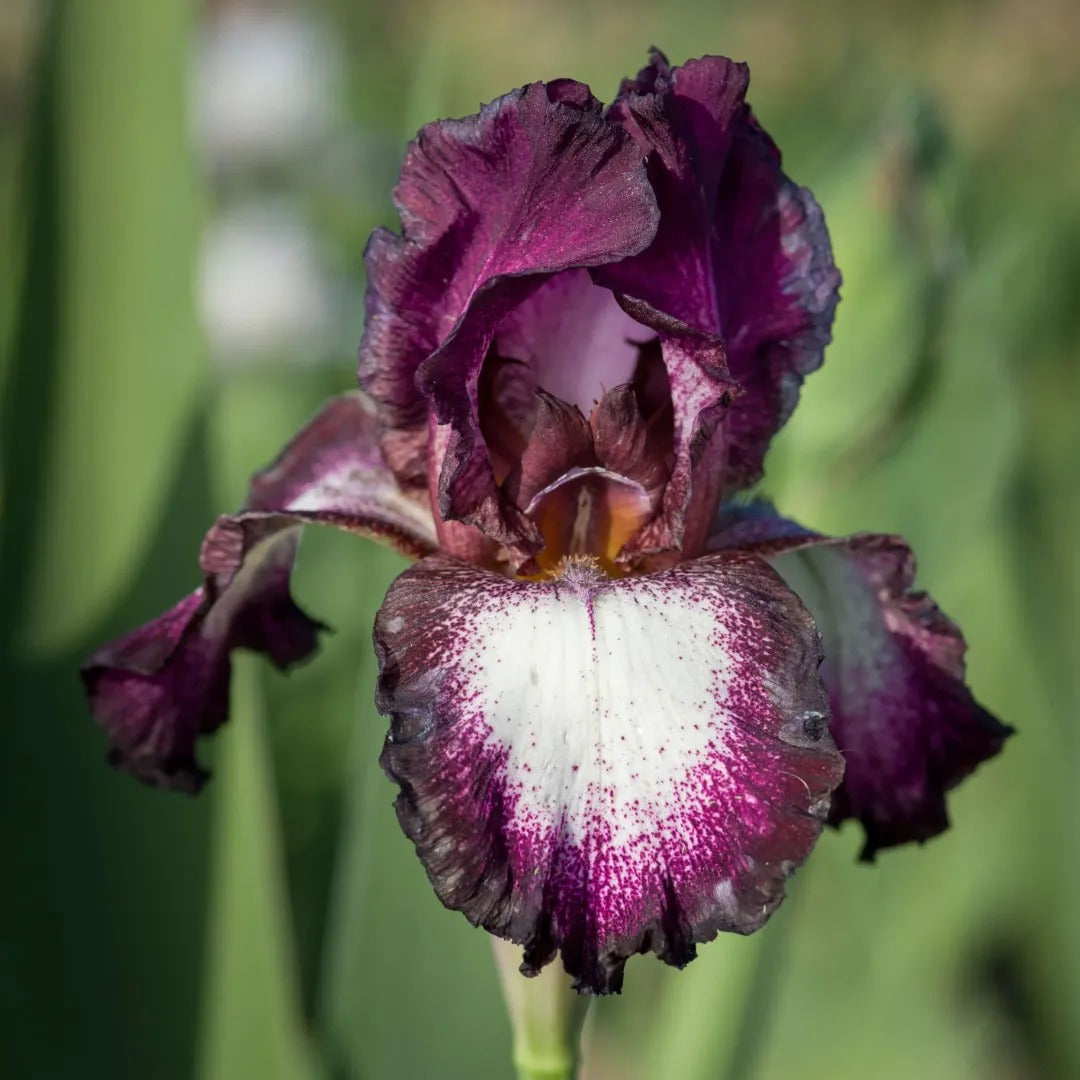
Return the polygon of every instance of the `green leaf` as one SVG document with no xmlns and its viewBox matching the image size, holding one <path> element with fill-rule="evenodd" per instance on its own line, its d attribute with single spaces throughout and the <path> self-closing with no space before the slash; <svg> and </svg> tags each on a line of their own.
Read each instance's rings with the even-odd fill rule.
<svg viewBox="0 0 1080 1080">
<path fill-rule="evenodd" d="M 198 235 L 197 197 L 189 148 L 185 88 L 194 7 L 185 0 L 97 0 L 58 5 L 54 50 L 45 57 L 46 106 L 39 121 L 49 145 L 42 148 L 42 192 L 28 192 L 35 200 L 20 324 L 6 381 L 10 404 L 5 419 L 5 518 L 16 521 L 22 538 L 4 544 L 5 561 L 20 554 L 24 563 L 7 601 L 24 614 L 21 642 L 36 653 L 68 646 L 104 612 L 145 555 L 175 460 L 191 421 L 205 373 L 193 299 L 195 254 Z"/>
<path fill-rule="evenodd" d="M 78 663 L 91 648 L 154 613 L 195 583 L 194 550 L 208 504 L 201 429 L 192 404 L 176 387 L 192 373 L 161 377 L 152 347 L 140 353 L 138 371 L 115 346 L 135 318 L 151 347 L 179 318 L 140 310 L 150 293 L 132 273 L 110 294 L 97 276 L 112 276 L 116 252 L 133 246 L 122 201 L 135 211 L 177 188 L 190 169 L 186 148 L 185 55 L 192 11 L 187 3 L 48 4 L 39 44 L 23 191 L 26 231 L 12 350 L 4 369 L 2 438 L 3 518 L 0 533 L 0 666 L 10 730 L 0 780 L 4 796 L 8 887 L 0 907 L 7 971 L 0 990 L 4 1014 L 0 1074 L 178 1078 L 190 1075 L 205 891 L 204 852 L 209 804 L 166 798 L 107 769 L 104 738 L 87 713 L 77 677 Z M 148 282 L 174 275 L 183 288 L 161 301 L 184 313 L 192 269 L 189 191 L 166 228 L 142 236 Z M 183 359 L 200 375 L 194 319 L 185 319 Z M 11 645 L 38 634 L 50 654 L 31 659 Z M 129 421 L 166 441 L 160 447 L 127 437 Z M 106 154 L 122 140 L 139 147 L 111 166 Z M 131 477 L 154 465 L 153 484 L 131 487 Z M 150 216 L 142 211 L 130 223 L 141 230 Z M 174 258 L 171 234 L 177 231 L 182 251 Z M 87 244 L 106 229 L 98 252 Z"/>
<path fill-rule="evenodd" d="M 281 845 L 281 834 L 272 772 L 264 728 L 258 660 L 242 656 L 234 661 L 231 723 L 220 738 L 215 783 L 219 785 L 206 978 L 198 1075 L 205 1080 L 303 1080 L 320 1075 L 304 1030 Z"/>
</svg>

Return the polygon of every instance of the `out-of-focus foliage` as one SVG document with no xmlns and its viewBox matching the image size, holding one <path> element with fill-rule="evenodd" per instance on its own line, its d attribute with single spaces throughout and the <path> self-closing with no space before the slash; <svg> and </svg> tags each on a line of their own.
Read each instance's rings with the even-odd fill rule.
<svg viewBox="0 0 1080 1080">
<path fill-rule="evenodd" d="M 787 512 L 824 531 L 903 531 L 920 557 L 921 581 L 967 631 L 972 686 L 1020 735 L 953 798 L 954 830 L 923 848 L 883 853 L 874 869 L 855 864 L 856 829 L 825 836 L 781 912 L 761 935 L 715 942 L 682 974 L 645 959 L 629 964 L 626 994 L 596 1006 L 584 1041 L 588 1080 L 720 1077 L 1051 1078 L 1080 1076 L 1080 847 L 1076 838 L 1080 478 L 1080 215 L 1074 179 L 1080 170 L 1080 8 L 1066 0 L 974 4 L 686 3 L 674 8 L 632 0 L 544 0 L 532 5 L 318 2 L 293 4 L 13 0 L 0 11 L 0 318 L 3 406 L 0 434 L 0 658 L 7 739 L 0 761 L 6 875 L 0 898 L 0 1075 L 18 1077 L 494 1078 L 509 1075 L 509 1034 L 485 937 L 440 907 L 398 826 L 376 761 L 384 726 L 372 707 L 371 616 L 402 561 L 365 543 L 316 533 L 306 538 L 295 586 L 304 606 L 337 628 L 317 662 L 285 678 L 245 659 L 234 678 L 234 719 L 211 748 L 216 778 L 198 801 L 148 792 L 103 767 L 103 741 L 85 714 L 74 670 L 91 643 L 155 614 L 194 583 L 200 533 L 325 396 L 352 385 L 353 352 L 362 324 L 362 241 L 372 226 L 393 221 L 389 192 L 405 139 L 427 118 L 464 113 L 522 81 L 573 74 L 606 98 L 655 41 L 676 60 L 712 50 L 750 61 L 753 103 L 796 177 L 823 202 L 845 283 L 833 345 L 770 457 L 766 489 Z"/>
</svg>

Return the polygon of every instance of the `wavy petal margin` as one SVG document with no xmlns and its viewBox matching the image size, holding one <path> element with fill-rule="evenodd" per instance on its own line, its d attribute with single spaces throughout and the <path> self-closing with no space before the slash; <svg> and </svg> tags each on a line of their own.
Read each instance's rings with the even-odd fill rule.
<svg viewBox="0 0 1080 1080">
<path fill-rule="evenodd" d="M 305 615 L 290 598 L 289 582 L 301 524 L 316 523 L 382 539 L 414 557 L 430 553 L 436 546 L 434 524 L 424 504 L 401 492 L 379 454 L 373 408 L 357 393 L 334 398 L 288 446 L 273 465 L 253 478 L 247 511 L 220 518 L 205 536 L 200 556 L 204 584 L 162 616 L 94 653 L 81 669 L 91 711 L 110 737 L 110 762 L 150 785 L 195 792 L 208 776 L 195 757 L 197 739 L 216 730 L 227 718 L 231 650 L 240 646 L 262 652 L 280 669 L 306 658 L 316 647 L 321 624 Z"/>
<path fill-rule="evenodd" d="M 822 673 L 831 700 L 833 736 L 847 763 L 844 780 L 834 799 L 830 821 L 835 825 L 851 817 L 862 822 L 866 839 L 860 858 L 871 862 L 878 850 L 912 841 L 923 842 L 949 828 L 945 794 L 984 761 L 997 754 L 1011 731 L 977 703 L 964 682 L 966 644 L 958 627 L 944 615 L 927 593 L 915 590 L 915 560 L 906 542 L 898 536 L 859 534 L 844 538 L 823 537 L 776 515 L 769 505 L 759 504 L 728 508 L 721 516 L 709 550 L 745 550 L 765 557 L 814 613 L 826 649 Z"/>
<path fill-rule="evenodd" d="M 596 281 L 723 340 L 730 372 L 744 391 L 724 424 L 728 450 L 725 490 L 738 490 L 758 480 L 769 441 L 794 410 L 803 378 L 820 366 L 834 316 L 840 282 L 821 211 L 808 190 L 796 185 L 782 172 L 780 153 L 744 101 L 750 75 L 746 65 L 713 55 L 672 68 L 662 54 L 654 50 L 649 66 L 633 80 L 626 80 L 609 115 L 623 125 L 648 155 L 648 172 L 661 210 L 660 226 L 654 243 L 642 254 L 593 272 Z"/>
<path fill-rule="evenodd" d="M 843 768 L 827 729 L 827 701 L 819 678 L 820 644 L 810 615 L 775 573 L 756 557 L 736 553 L 703 558 L 654 575 L 611 580 L 586 561 L 569 562 L 559 577 L 534 582 L 507 578 L 440 556 L 423 560 L 396 580 L 376 619 L 375 640 L 380 669 L 376 703 L 392 720 L 381 763 L 402 789 L 395 806 L 442 902 L 495 934 L 524 946 L 523 973 L 533 975 L 560 953 L 580 992 L 618 992 L 627 956 L 650 951 L 680 967 L 721 929 L 749 933 L 762 925 L 782 899 L 785 880 L 812 850 Z"/>
<path fill-rule="evenodd" d="M 385 458 L 404 486 L 420 488 L 430 482 L 439 517 L 474 523 L 500 542 L 530 544 L 538 539 L 523 519 L 499 499 L 479 424 L 477 381 L 497 326 L 553 274 L 574 267 L 589 267 L 641 251 L 655 236 L 658 213 L 639 150 L 619 127 L 604 119 L 587 89 L 564 79 L 554 84 L 535 83 L 497 99 L 475 116 L 426 125 L 408 150 L 394 198 L 403 224 L 401 237 L 382 229 L 373 234 L 368 251 L 368 320 L 360 352 L 360 382 L 378 402 Z M 430 446 L 429 413 L 450 431 Z"/>
</svg>

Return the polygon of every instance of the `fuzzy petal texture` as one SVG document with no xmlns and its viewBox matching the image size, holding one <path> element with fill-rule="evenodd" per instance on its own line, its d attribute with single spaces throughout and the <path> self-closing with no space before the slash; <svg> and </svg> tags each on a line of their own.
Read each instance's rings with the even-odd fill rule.
<svg viewBox="0 0 1080 1080">
<path fill-rule="evenodd" d="M 760 478 L 764 454 L 773 435 L 794 411 L 803 377 L 820 366 L 833 319 L 840 282 L 820 208 L 807 189 L 795 185 L 782 171 L 779 151 L 758 124 L 745 100 L 749 77 L 747 66 L 719 57 L 706 57 L 672 69 L 662 54 L 654 51 L 649 67 L 624 84 L 610 116 L 622 123 L 648 155 L 649 173 L 662 214 L 656 241 L 642 254 L 594 272 L 596 281 L 723 340 L 730 372 L 745 390 L 725 423 L 728 452 L 725 490 L 742 488 Z"/>
<path fill-rule="evenodd" d="M 281 669 L 307 657 L 316 647 L 321 624 L 305 615 L 292 600 L 288 586 L 301 525 L 314 522 L 384 539 L 408 554 L 423 555 L 435 549 L 435 532 L 429 509 L 402 491 L 380 457 L 372 407 L 355 393 L 332 400 L 283 452 L 276 462 L 253 479 L 246 511 L 219 519 L 206 535 L 199 558 L 205 583 L 161 617 L 95 652 L 81 670 L 91 710 L 110 738 L 110 761 L 148 784 L 192 792 L 200 788 L 207 775 L 195 757 L 197 739 L 219 727 L 227 718 L 231 649 L 243 647 L 264 653 Z"/>
<path fill-rule="evenodd" d="M 677 967 L 694 958 L 696 945 L 724 929 L 748 934 L 762 925 L 782 899 L 785 880 L 811 851 L 843 769 L 828 732 L 827 702 L 818 672 L 821 645 L 808 612 L 772 570 L 756 557 L 728 552 L 653 575 L 611 580 L 586 561 L 570 562 L 559 576 L 537 581 L 513 580 L 440 556 L 423 560 L 397 579 L 376 619 L 375 640 L 380 669 L 376 702 L 392 719 L 381 762 L 401 788 L 396 808 L 442 902 L 492 932 L 524 946 L 523 973 L 533 974 L 559 954 L 580 991 L 618 992 L 626 957 L 649 950 Z"/>
<path fill-rule="evenodd" d="M 477 386 L 482 365 L 498 325 L 558 271 L 610 262 L 643 250 L 655 235 L 658 213 L 639 149 L 618 126 L 604 119 L 586 89 L 566 80 L 547 86 L 536 82 L 486 105 L 477 116 L 427 125 L 409 148 L 395 194 L 403 235 L 378 230 L 368 249 L 368 318 L 360 356 L 360 381 L 378 402 L 386 459 L 404 486 L 420 488 L 434 470 L 432 487 L 439 517 L 473 523 L 501 543 L 535 546 L 539 537 L 499 496 L 480 428 Z M 430 446 L 429 412 L 449 431 Z"/>
<path fill-rule="evenodd" d="M 848 538 L 825 538 L 778 516 L 765 503 L 725 510 L 709 547 L 713 550 L 743 549 L 765 556 L 814 613 L 826 649 L 822 673 L 831 700 L 833 736 L 847 763 L 844 781 L 833 801 L 832 824 L 853 817 L 861 822 L 867 835 L 861 857 L 870 862 L 878 850 L 911 841 L 922 842 L 948 829 L 946 793 L 985 760 L 997 754 L 1011 731 L 977 703 L 964 682 L 966 645 L 958 627 L 944 615 L 927 593 L 915 590 L 915 559 L 903 538 L 862 533 Z"/>
</svg>

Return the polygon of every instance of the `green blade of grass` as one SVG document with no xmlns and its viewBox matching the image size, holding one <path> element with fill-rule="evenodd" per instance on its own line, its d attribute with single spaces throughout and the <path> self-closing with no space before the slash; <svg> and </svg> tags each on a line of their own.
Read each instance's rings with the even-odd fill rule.
<svg viewBox="0 0 1080 1080">
<path fill-rule="evenodd" d="M 320 1074 L 303 1026 L 286 887 L 283 872 L 279 823 L 272 770 L 263 725 L 259 661 L 247 656 L 234 661 L 232 723 L 222 738 L 215 783 L 219 786 L 211 903 L 198 1075 L 205 1080 L 311 1080 Z"/>
<path fill-rule="evenodd" d="M 51 92 L 41 123 L 47 126 L 52 221 L 30 238 L 21 319 L 7 378 L 10 405 L 5 420 L 5 516 L 18 523 L 20 538 L 5 544 L 4 559 L 22 563 L 7 602 L 22 613 L 20 639 L 36 653 L 68 646 L 105 612 L 144 555 L 205 374 L 193 296 L 198 214 L 193 168 L 187 141 L 185 79 L 194 8 L 185 0 L 100 0 L 58 6 L 54 47 L 44 61 Z"/>
</svg>

